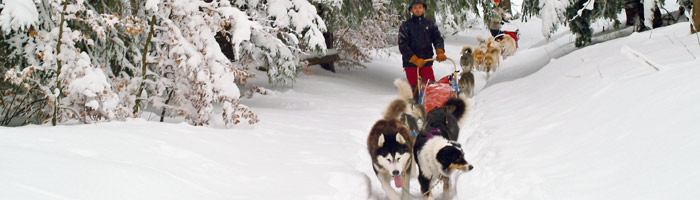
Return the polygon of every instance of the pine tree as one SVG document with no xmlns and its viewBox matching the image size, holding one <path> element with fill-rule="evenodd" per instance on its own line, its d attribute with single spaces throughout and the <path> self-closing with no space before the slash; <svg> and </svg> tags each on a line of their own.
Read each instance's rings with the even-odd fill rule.
<svg viewBox="0 0 700 200">
<path fill-rule="evenodd" d="M 245 69 L 236 67 L 222 52 L 215 38 L 216 33 L 223 31 L 230 33 L 234 36 L 231 40 L 238 49 L 243 40 L 248 40 L 255 25 L 248 20 L 248 16 L 238 9 L 230 5 L 227 0 L 222 1 L 218 0 L 207 1 L 197 0 L 168 0 L 160 1 L 148 0 L 145 5 L 145 13 L 152 16 L 155 21 L 156 31 L 153 35 L 153 49 L 150 58 L 146 58 L 150 63 L 151 58 L 157 64 L 147 68 L 145 76 L 140 71 L 135 73 L 137 78 L 132 79 L 144 83 L 148 93 L 143 96 L 144 101 L 157 108 L 167 108 L 172 111 L 171 115 L 183 116 L 194 125 L 208 125 L 212 123 L 212 119 L 222 118 L 227 127 L 231 127 L 242 122 L 250 125 L 258 122 L 257 116 L 247 107 L 239 102 L 240 93 L 238 84 L 244 84 L 249 76 Z M 223 113 L 219 114 L 213 109 L 217 103 L 223 107 Z M 169 105 L 164 102 L 170 102 L 169 97 L 174 102 Z"/>
<path fill-rule="evenodd" d="M 617 15 L 621 12 L 624 5 L 622 1 L 612 0 L 575 0 L 566 10 L 566 15 L 571 32 L 576 34 L 577 38 L 575 43 L 576 47 L 581 47 L 589 45 L 592 41 L 592 30 L 590 26 L 591 22 L 597 19 L 605 19 L 614 21 L 614 26 L 618 27 L 620 23 L 617 19 Z"/>
<path fill-rule="evenodd" d="M 296 79 L 297 71 L 302 65 L 299 59 L 299 55 L 306 52 L 314 52 L 325 53 L 326 49 L 325 39 L 322 33 L 326 31 L 326 24 L 317 13 L 315 6 L 306 0 L 284 0 L 270 1 L 248 0 L 231 0 L 234 6 L 247 13 L 252 17 L 252 21 L 261 26 L 254 28 L 250 40 L 241 41 L 241 51 L 238 57 L 240 63 L 249 67 L 267 70 L 268 79 L 271 83 L 279 85 L 291 85 Z"/>
<path fill-rule="evenodd" d="M 541 0 L 539 5 L 533 9 L 538 10 L 539 15 L 542 19 L 542 34 L 548 39 L 558 28 L 559 24 L 564 23 L 563 19 L 567 19 L 563 16 L 565 16 L 566 7 L 569 5 L 569 1 L 553 0 Z M 531 13 L 527 13 L 526 16 L 530 16 L 535 15 Z M 532 4 L 527 6 L 533 6 Z M 525 10 L 525 7 L 522 8 Z"/>
<path fill-rule="evenodd" d="M 592 37 L 592 31 L 590 27 L 590 23 L 592 20 L 592 9 L 588 9 L 590 5 L 594 4 L 594 0 L 574 0 L 574 4 L 566 9 L 566 15 L 569 22 L 569 27 L 572 33 L 575 33 L 577 37 L 576 38 L 575 47 L 581 47 L 586 46 L 591 43 Z"/>
<path fill-rule="evenodd" d="M 543 26 L 542 33 L 545 37 L 549 37 L 552 33 L 556 31 L 560 24 L 568 24 L 570 31 L 576 34 L 576 47 L 582 47 L 591 43 L 592 35 L 592 31 L 590 27 L 591 22 L 598 19 L 605 19 L 613 22 L 614 27 L 619 27 L 620 23 L 617 17 L 622 11 L 625 2 L 617 0 L 537 0 L 535 1 L 527 1 L 523 2 L 521 11 L 523 14 L 523 22 L 534 16 L 538 16 L 543 19 Z"/>
</svg>

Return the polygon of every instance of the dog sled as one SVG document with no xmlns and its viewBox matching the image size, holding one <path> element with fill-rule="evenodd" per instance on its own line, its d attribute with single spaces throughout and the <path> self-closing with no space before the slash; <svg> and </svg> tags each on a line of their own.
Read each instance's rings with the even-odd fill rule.
<svg viewBox="0 0 700 200">
<path fill-rule="evenodd" d="M 504 30 L 503 33 L 500 34 L 495 36 L 494 39 L 499 42 L 503 40 L 506 35 L 507 35 L 514 39 L 515 40 L 516 48 L 518 47 L 518 41 L 520 33 L 519 34 L 519 29 L 514 30 L 516 31 L 508 31 Z"/>
<path fill-rule="evenodd" d="M 452 62 L 454 66 L 454 72 L 440 79 L 436 82 L 432 83 L 423 83 L 422 77 L 421 77 L 419 72 L 421 67 L 418 67 L 417 74 L 417 84 L 414 93 L 417 93 L 417 97 L 416 102 L 424 106 L 426 113 L 435 108 L 444 106 L 445 102 L 452 96 L 456 96 L 460 91 L 458 84 L 458 76 L 461 68 L 458 68 L 455 61 L 450 58 L 446 59 Z M 425 60 L 426 62 L 435 61 L 435 58 Z"/>
</svg>

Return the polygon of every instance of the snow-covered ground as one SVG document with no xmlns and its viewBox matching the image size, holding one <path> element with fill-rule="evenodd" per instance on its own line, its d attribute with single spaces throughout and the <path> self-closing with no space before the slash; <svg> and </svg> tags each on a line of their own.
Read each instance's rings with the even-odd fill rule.
<svg viewBox="0 0 700 200">
<path fill-rule="evenodd" d="M 515 55 L 502 62 L 502 66 L 487 83 L 484 73 L 477 73 L 477 94 L 471 99 L 469 113 L 460 133 L 459 142 L 463 144 L 467 159 L 476 169 L 460 176 L 457 183 L 458 199 L 694 199 L 700 196 L 700 123 L 700 46 L 696 35 L 689 35 L 688 22 L 648 31 L 578 49 L 573 47 L 574 36 L 563 30 L 544 42 L 537 26 L 522 26 L 521 48 Z M 404 77 L 398 54 L 377 58 L 362 70 L 339 69 L 335 74 L 311 66 L 314 75 L 302 75 L 293 89 L 271 88 L 277 91 L 267 96 L 257 96 L 242 102 L 259 115 L 261 121 L 257 126 L 222 129 L 190 126 L 184 123 L 161 123 L 143 119 L 87 125 L 0 127 L 0 199 L 384 199 L 385 195 L 374 175 L 366 148 L 366 137 L 372 124 L 382 116 L 382 110 L 397 96 L 392 80 Z M 475 43 L 474 33 L 447 39 L 446 56 L 457 59 L 462 45 Z M 448 75 L 452 66 L 448 63 L 436 63 L 436 77 Z M 412 179 L 411 189 L 414 196 L 420 196 L 417 181 Z M 648 63 L 653 63 L 660 71 L 654 70 Z"/>
</svg>

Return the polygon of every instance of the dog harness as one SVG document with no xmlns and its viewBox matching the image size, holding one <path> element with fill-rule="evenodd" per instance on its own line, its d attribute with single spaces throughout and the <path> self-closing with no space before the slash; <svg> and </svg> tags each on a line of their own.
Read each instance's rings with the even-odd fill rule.
<svg viewBox="0 0 700 200">
<path fill-rule="evenodd" d="M 433 138 L 434 137 L 434 133 L 437 134 L 441 133 L 440 132 L 440 130 L 438 129 L 433 129 L 435 130 L 431 130 L 426 137 L 426 140 L 429 140 Z"/>
</svg>

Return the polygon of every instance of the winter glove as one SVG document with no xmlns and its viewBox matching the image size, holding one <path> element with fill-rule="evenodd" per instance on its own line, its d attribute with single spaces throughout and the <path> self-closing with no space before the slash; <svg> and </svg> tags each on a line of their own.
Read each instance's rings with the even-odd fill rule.
<svg viewBox="0 0 700 200">
<path fill-rule="evenodd" d="M 437 53 L 436 60 L 439 62 L 445 61 L 447 58 L 444 54 L 444 50 L 442 49 L 437 49 L 436 52 Z"/>
<path fill-rule="evenodd" d="M 414 64 L 418 67 L 424 67 L 422 66 L 426 64 L 426 61 L 424 59 L 420 58 L 419 58 L 416 55 L 412 56 L 410 60 L 409 61 L 409 62 Z"/>
</svg>

